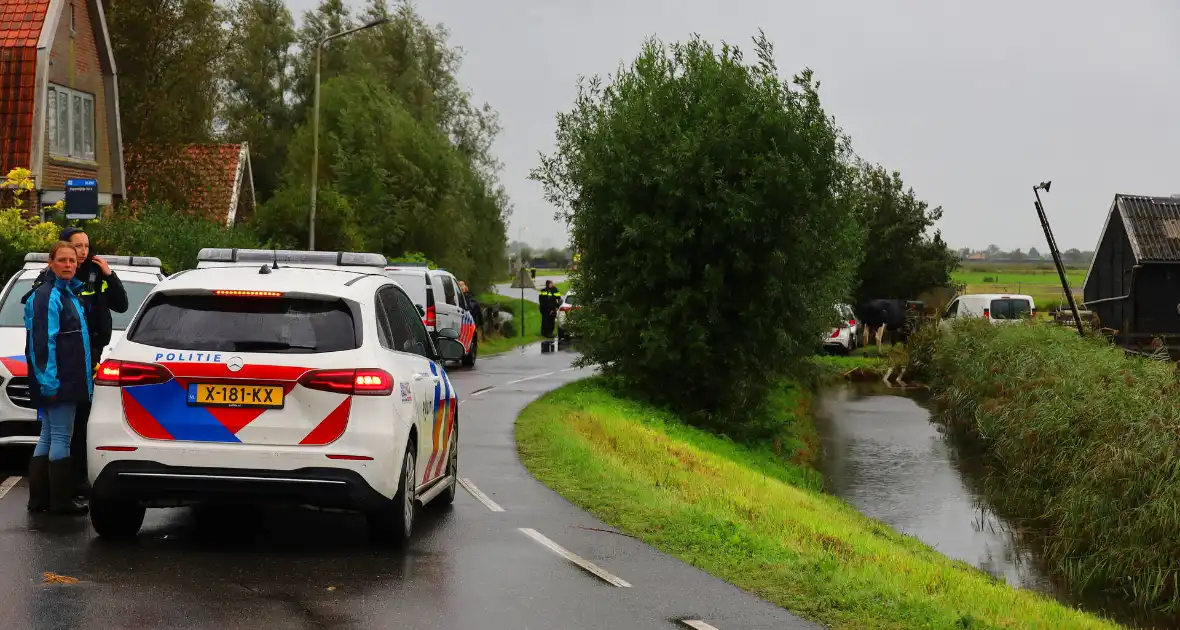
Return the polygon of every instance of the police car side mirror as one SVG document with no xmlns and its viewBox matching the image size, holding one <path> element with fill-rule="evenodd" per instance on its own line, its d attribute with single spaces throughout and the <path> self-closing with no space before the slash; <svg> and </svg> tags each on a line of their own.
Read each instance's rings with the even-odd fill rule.
<svg viewBox="0 0 1180 630">
<path fill-rule="evenodd" d="M 458 340 L 459 334 L 457 330 L 453 328 L 445 328 L 438 331 L 438 337 L 453 340 Z"/>
<path fill-rule="evenodd" d="M 449 361 L 454 361 L 462 359 L 466 352 L 462 344 L 455 339 L 443 337 L 439 339 L 437 346 L 440 358 Z"/>
<path fill-rule="evenodd" d="M 426 311 L 424 307 L 420 304 L 416 304 L 417 311 L 418 311 L 420 316 L 424 317 L 426 315 Z"/>
</svg>

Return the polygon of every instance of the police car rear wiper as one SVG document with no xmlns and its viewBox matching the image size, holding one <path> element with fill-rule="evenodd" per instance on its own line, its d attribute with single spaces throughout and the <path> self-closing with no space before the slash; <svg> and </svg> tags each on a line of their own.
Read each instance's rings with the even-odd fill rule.
<svg viewBox="0 0 1180 630">
<path fill-rule="evenodd" d="M 302 350 L 316 351 L 316 346 L 300 344 L 292 344 L 287 342 L 275 341 L 237 341 L 233 343 L 235 351 L 246 352 L 254 350 L 261 351 Z"/>
</svg>

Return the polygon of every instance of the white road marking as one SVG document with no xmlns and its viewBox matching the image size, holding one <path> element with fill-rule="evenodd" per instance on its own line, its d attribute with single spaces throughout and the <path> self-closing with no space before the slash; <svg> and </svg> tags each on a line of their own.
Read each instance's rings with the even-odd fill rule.
<svg viewBox="0 0 1180 630">
<path fill-rule="evenodd" d="M 504 385 L 511 385 L 552 375 L 558 372 L 553 371 L 548 373 L 540 374 L 519 379 L 502 384 Z"/>
<path fill-rule="evenodd" d="M 463 487 L 475 498 L 485 505 L 490 510 L 494 512 L 504 512 L 505 510 L 479 489 L 467 478 L 459 478 L 459 484 Z"/>
<path fill-rule="evenodd" d="M 518 528 L 521 532 L 570 561 L 607 582 L 618 587 L 631 588 L 631 584 L 564 548 L 542 534 L 531 528 Z"/>
<path fill-rule="evenodd" d="M 3 482 L 0 482 L 0 500 L 21 480 L 20 476 L 7 477 Z"/>
<path fill-rule="evenodd" d="M 680 620 L 680 623 L 696 630 L 720 630 L 715 627 L 703 621 L 697 620 Z"/>
<path fill-rule="evenodd" d="M 560 371 L 563 372 L 569 372 L 581 369 L 582 368 L 574 367 L 564 369 Z"/>
</svg>

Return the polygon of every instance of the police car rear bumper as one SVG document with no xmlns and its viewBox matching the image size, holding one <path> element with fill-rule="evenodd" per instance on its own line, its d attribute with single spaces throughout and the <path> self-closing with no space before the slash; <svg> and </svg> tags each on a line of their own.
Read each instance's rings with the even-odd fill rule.
<svg viewBox="0 0 1180 630">
<path fill-rule="evenodd" d="M 287 471 L 170 466 L 150 461 L 116 461 L 105 466 L 93 485 L 93 493 L 107 500 L 134 501 L 149 507 L 171 507 L 204 503 L 238 503 L 292 505 L 308 505 L 320 508 L 365 511 L 378 509 L 387 504 L 388 499 L 372 488 L 357 471 L 332 468 L 305 468 Z"/>
</svg>

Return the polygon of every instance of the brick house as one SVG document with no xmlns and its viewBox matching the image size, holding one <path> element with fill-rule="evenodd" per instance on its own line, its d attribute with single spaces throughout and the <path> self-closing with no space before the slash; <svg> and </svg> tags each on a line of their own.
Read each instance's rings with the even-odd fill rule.
<svg viewBox="0 0 1180 630">
<path fill-rule="evenodd" d="M 133 209 L 146 200 L 169 201 L 211 221 L 230 226 L 253 215 L 256 203 L 248 142 L 224 144 L 195 144 L 168 147 L 158 146 L 138 146 L 130 148 L 127 153 L 127 199 Z"/>
<path fill-rule="evenodd" d="M 36 184 L 40 206 L 63 200 L 66 179 L 97 179 L 100 206 L 116 204 L 125 194 L 125 185 L 116 70 L 102 0 L 0 0 L 0 176 L 17 167 L 29 168 Z"/>
</svg>

